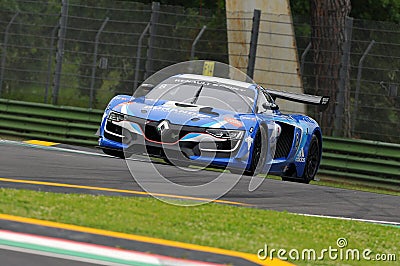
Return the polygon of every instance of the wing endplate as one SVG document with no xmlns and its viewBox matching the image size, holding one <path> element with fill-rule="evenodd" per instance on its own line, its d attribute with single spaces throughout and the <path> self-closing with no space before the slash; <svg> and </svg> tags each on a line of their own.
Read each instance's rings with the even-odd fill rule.
<svg viewBox="0 0 400 266">
<path fill-rule="evenodd" d="M 284 91 L 280 91 L 271 89 L 266 89 L 266 90 L 274 99 L 278 98 L 287 100 L 300 103 L 317 105 L 319 106 L 321 111 L 324 111 L 328 106 L 330 98 L 329 96 L 319 96 L 306 94 L 302 94 Z"/>
</svg>

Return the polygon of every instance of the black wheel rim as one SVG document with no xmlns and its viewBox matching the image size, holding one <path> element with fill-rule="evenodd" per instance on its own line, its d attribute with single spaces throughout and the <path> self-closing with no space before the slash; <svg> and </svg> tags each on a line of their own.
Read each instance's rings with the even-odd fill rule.
<svg viewBox="0 0 400 266">
<path fill-rule="evenodd" d="M 313 178 L 316 173 L 317 169 L 319 165 L 320 155 L 320 153 L 318 145 L 318 141 L 315 139 L 313 139 L 310 146 L 307 158 L 307 175 L 309 178 Z"/>
<path fill-rule="evenodd" d="M 257 142 L 255 144 L 253 156 L 253 162 L 255 167 L 256 167 L 260 157 L 261 151 L 261 144 L 258 138 L 257 137 Z"/>
</svg>

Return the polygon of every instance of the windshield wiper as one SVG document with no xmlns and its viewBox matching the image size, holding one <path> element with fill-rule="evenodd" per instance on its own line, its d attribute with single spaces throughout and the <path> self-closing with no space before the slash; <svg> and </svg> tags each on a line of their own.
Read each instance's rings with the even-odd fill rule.
<svg viewBox="0 0 400 266">
<path fill-rule="evenodd" d="M 191 104 L 195 104 L 197 101 L 199 97 L 204 85 L 201 85 L 199 89 L 197 91 L 194 97 L 193 101 L 191 101 Z"/>
</svg>

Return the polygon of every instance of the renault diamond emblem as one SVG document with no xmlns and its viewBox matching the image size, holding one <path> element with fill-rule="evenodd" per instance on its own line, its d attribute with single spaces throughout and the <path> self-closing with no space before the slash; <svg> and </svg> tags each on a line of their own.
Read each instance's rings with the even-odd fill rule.
<svg viewBox="0 0 400 266">
<path fill-rule="evenodd" d="M 162 135 L 163 135 L 163 132 L 169 129 L 169 125 L 167 120 L 163 120 L 156 128 L 159 134 Z"/>
</svg>

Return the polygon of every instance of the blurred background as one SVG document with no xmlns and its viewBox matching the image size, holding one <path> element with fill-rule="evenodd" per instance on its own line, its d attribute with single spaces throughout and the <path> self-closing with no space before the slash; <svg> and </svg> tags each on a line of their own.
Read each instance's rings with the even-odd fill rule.
<svg viewBox="0 0 400 266">
<path fill-rule="evenodd" d="M 0 98 L 15 100 L 98 109 L 103 109 L 115 94 L 132 94 L 139 84 L 153 73 L 172 64 L 193 59 L 213 60 L 229 64 L 232 56 L 249 58 L 249 52 L 233 55 L 229 47 L 229 36 L 231 28 L 227 27 L 227 22 L 234 17 L 235 23 L 248 23 L 249 27 L 242 29 L 249 38 L 247 45 L 251 45 L 250 38 L 255 15 L 251 12 L 244 16 L 236 16 L 225 10 L 224 1 L 164 1 L 160 2 L 55 0 L 49 1 L 9 0 L 0 2 L 0 70 Z M 262 26 L 256 34 L 271 39 L 293 34 L 295 51 L 297 55 L 298 70 L 285 73 L 285 69 L 281 70 L 288 80 L 300 77 L 299 89 L 310 94 L 326 94 L 329 84 L 340 90 L 327 113 L 323 114 L 313 107 L 307 107 L 304 112 L 321 122 L 324 135 L 400 143 L 400 98 L 398 90 L 400 79 L 400 39 L 399 14 L 393 6 L 379 6 L 380 1 L 352 1 L 352 11 L 343 18 L 344 32 L 338 40 L 335 33 L 318 35 L 318 30 L 329 26 L 320 24 L 313 16 L 309 1 L 291 1 L 293 33 L 276 31 L 276 26 L 284 23 L 279 16 L 271 16 L 261 10 L 259 22 Z M 268 57 L 278 65 L 288 59 L 281 58 L 276 54 L 257 54 L 255 61 Z M 285 89 L 288 84 L 273 84 L 259 82 L 266 87 Z M 277 45 L 272 42 L 259 45 L 269 48 Z M 400 9 L 400 1 L 381 1 L 394 4 Z M 266 69 L 257 69 L 257 64 L 255 71 L 271 73 Z M 236 66 L 245 72 L 249 66 Z M 327 120 L 323 116 L 333 118 Z"/>
</svg>

